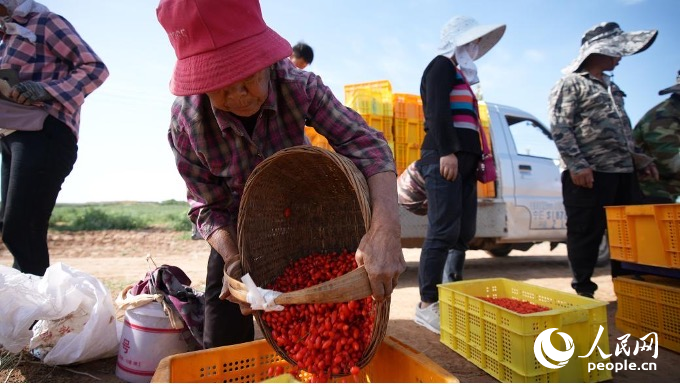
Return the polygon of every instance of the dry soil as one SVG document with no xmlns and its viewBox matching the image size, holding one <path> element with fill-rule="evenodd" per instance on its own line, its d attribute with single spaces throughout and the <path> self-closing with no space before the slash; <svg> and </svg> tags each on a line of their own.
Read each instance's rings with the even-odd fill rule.
<svg viewBox="0 0 680 384">
<path fill-rule="evenodd" d="M 52 263 L 61 262 L 92 275 L 103 281 L 115 297 L 122 288 L 143 278 L 149 267 L 148 255 L 159 265 L 166 264 L 178 266 L 186 272 L 197 289 L 203 289 L 209 246 L 203 241 L 190 240 L 188 234 L 168 231 L 98 231 L 67 233 L 57 232 L 49 234 L 49 245 Z M 418 299 L 417 271 L 420 249 L 404 249 L 407 267 L 392 298 L 388 333 L 421 352 L 454 375 L 462 382 L 497 382 L 494 378 L 440 342 L 439 336 L 415 324 L 412 320 Z M 551 251 L 545 243 L 524 252 L 514 251 L 508 257 L 494 258 L 481 251 L 469 252 L 465 270 L 465 279 L 503 277 L 571 293 L 570 274 L 565 249 L 562 245 Z M 18 365 L 4 358 L 0 371 L 0 381 L 13 383 L 24 382 L 122 382 L 115 375 L 115 357 L 66 367 L 48 367 L 24 353 Z M 631 363 L 654 362 L 658 368 L 654 371 L 625 371 L 613 373 L 613 382 L 675 382 L 680 380 L 680 354 L 660 347 L 656 360 L 648 354 L 612 356 L 612 361 L 621 362 L 626 357 Z M 616 301 L 608 266 L 596 269 L 595 280 L 600 287 L 595 298 L 608 303 L 608 328 L 611 352 L 613 353 L 622 334 L 615 326 Z M 11 265 L 11 256 L 4 246 L 0 245 L 0 265 Z M 635 342 L 631 338 L 629 345 Z"/>
</svg>

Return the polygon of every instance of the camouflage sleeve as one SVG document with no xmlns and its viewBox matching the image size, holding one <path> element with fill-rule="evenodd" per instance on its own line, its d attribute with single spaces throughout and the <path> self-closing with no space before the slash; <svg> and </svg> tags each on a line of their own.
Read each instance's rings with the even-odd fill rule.
<svg viewBox="0 0 680 384">
<path fill-rule="evenodd" d="M 577 124 L 578 108 L 580 102 L 579 87 L 575 82 L 575 77 L 567 76 L 559 81 L 553 88 L 550 95 L 549 104 L 549 116 L 552 135 L 557 148 L 562 158 L 568 169 L 577 172 L 590 167 L 582 154 L 575 136 L 574 131 Z"/>
<path fill-rule="evenodd" d="M 625 109 L 624 99 L 626 95 L 613 81 L 610 87 L 610 91 L 615 104 L 616 109 L 623 126 L 623 133 L 628 144 L 628 148 L 633 158 L 635 168 L 640 171 L 653 163 L 653 158 L 647 155 L 635 141 L 632 131 L 633 130 L 631 121 Z"/>
<path fill-rule="evenodd" d="M 668 113 L 667 108 L 667 103 L 662 103 L 648 112 L 638 123 L 633 131 L 633 135 L 636 143 L 644 152 L 654 158 L 655 162 L 660 173 L 669 178 L 676 178 L 680 179 L 680 116 Z"/>
</svg>

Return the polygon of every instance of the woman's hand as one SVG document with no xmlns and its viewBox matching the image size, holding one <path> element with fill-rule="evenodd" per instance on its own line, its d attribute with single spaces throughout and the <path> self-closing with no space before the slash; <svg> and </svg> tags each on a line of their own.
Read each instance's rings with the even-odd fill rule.
<svg viewBox="0 0 680 384">
<path fill-rule="evenodd" d="M 453 181 L 457 178 L 458 174 L 458 161 L 457 156 L 453 153 L 442 157 L 440 157 L 440 172 L 443 178 L 449 181 Z"/>
<path fill-rule="evenodd" d="M 238 254 L 228 258 L 228 259 L 225 263 L 224 269 L 223 286 L 219 297 L 223 300 L 227 300 L 234 303 L 239 304 L 242 315 L 247 315 L 253 313 L 249 303 L 240 301 L 229 292 L 229 284 L 228 277 L 241 281 L 242 274 L 240 255 Z"/>
<path fill-rule="evenodd" d="M 406 265 L 401 247 L 401 226 L 399 220 L 397 197 L 396 175 L 392 172 L 384 172 L 371 176 L 368 180 L 372 211 L 371 223 L 367 232 L 362 238 L 355 255 L 358 265 L 364 265 L 368 275 L 374 299 L 383 300 L 391 295 L 398 282 L 398 277 L 406 270 Z"/>
<path fill-rule="evenodd" d="M 406 265 L 401 247 L 400 229 L 393 230 L 388 227 L 370 229 L 364 236 L 361 241 L 355 256 L 359 266 L 364 265 L 368 275 L 374 299 L 379 300 L 383 300 L 391 295 L 398 283 L 398 277 L 406 270 Z"/>
</svg>

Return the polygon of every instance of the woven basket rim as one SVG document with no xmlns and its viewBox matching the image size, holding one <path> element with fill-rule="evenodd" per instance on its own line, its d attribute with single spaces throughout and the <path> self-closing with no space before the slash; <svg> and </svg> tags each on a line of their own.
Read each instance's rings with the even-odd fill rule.
<svg viewBox="0 0 680 384">
<path fill-rule="evenodd" d="M 361 236 L 369 229 L 371 216 L 370 200 L 368 186 L 366 179 L 356 166 L 346 157 L 337 153 L 322 148 L 310 146 L 297 146 L 284 149 L 267 158 L 257 165 L 246 182 L 245 185 L 238 217 L 238 247 L 241 252 L 243 273 L 253 272 L 246 244 L 254 234 L 250 233 L 248 214 L 252 214 L 250 196 L 253 191 L 262 187 L 260 178 L 268 172 L 273 172 L 280 162 L 284 164 L 288 156 L 309 156 L 316 157 L 330 163 L 340 174 L 344 175 L 343 181 L 349 184 L 354 193 L 359 205 L 364 226 L 364 231 Z M 361 367 L 366 366 L 372 359 L 386 334 L 389 317 L 390 298 L 382 301 L 373 301 L 373 308 L 375 316 L 371 338 L 362 358 L 357 364 Z M 269 343 L 280 356 L 291 364 L 295 364 L 294 360 L 279 346 L 271 335 L 271 330 L 262 318 L 260 311 L 255 311 L 255 316 L 264 336 Z M 315 166 L 316 162 L 311 162 L 310 167 Z M 356 242 L 357 248 L 360 242 Z M 308 255 L 299 255 L 303 257 Z"/>
</svg>

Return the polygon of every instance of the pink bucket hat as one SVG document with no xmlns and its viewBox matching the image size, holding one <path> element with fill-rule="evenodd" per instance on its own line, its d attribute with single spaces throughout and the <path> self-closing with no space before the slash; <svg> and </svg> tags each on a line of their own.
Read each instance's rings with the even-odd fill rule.
<svg viewBox="0 0 680 384">
<path fill-rule="evenodd" d="M 158 20 L 167 33 L 176 55 L 177 59 L 170 83 L 170 90 L 174 95 L 183 96 L 205 93 L 219 89 L 244 79 L 282 59 L 289 57 L 292 51 L 291 44 L 267 26 L 264 22 L 258 0 L 161 0 L 156 11 Z"/>
</svg>

